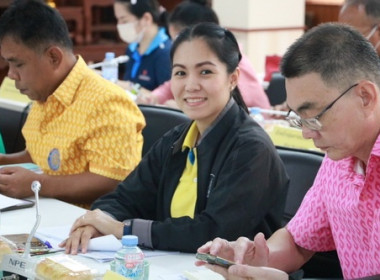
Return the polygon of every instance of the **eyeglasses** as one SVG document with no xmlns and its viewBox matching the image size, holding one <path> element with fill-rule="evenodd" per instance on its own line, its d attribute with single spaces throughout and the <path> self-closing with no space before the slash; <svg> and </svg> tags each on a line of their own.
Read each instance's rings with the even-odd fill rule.
<svg viewBox="0 0 380 280">
<path fill-rule="evenodd" d="M 318 114 L 315 117 L 311 118 L 303 119 L 294 112 L 295 111 L 289 110 L 289 111 L 286 118 L 289 123 L 293 126 L 296 127 L 301 128 L 304 126 L 309 129 L 311 130 L 318 131 L 322 129 L 322 125 L 320 121 L 319 120 L 325 112 L 329 110 L 338 100 L 353 88 L 359 84 L 357 83 L 351 86 L 341 94 L 332 102 L 327 106 Z"/>
<path fill-rule="evenodd" d="M 378 28 L 378 24 L 375 24 L 371 29 L 368 35 L 364 37 L 367 39 L 368 40 L 374 35 Z"/>
</svg>

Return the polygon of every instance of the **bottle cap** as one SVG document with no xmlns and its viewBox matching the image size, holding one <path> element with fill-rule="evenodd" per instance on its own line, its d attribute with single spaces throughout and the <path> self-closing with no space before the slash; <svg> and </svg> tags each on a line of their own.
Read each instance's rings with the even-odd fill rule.
<svg viewBox="0 0 380 280">
<path fill-rule="evenodd" d="M 137 246 L 138 242 L 138 236 L 132 235 L 126 235 L 122 237 L 122 245 L 127 246 Z"/>
<path fill-rule="evenodd" d="M 115 53 L 113 52 L 106 52 L 105 54 L 105 58 L 108 59 L 114 59 L 115 57 Z"/>
<path fill-rule="evenodd" d="M 260 114 L 261 113 L 261 109 L 258 107 L 253 107 L 251 108 L 250 109 L 250 113 L 254 115 L 256 114 Z"/>
</svg>

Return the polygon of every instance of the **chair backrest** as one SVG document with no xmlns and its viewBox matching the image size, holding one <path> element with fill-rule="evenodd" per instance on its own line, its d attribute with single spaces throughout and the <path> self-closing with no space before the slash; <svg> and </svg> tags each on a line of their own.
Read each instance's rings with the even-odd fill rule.
<svg viewBox="0 0 380 280">
<path fill-rule="evenodd" d="M 273 73 L 267 89 L 266 88 L 266 93 L 268 97 L 269 101 L 272 106 L 280 104 L 282 104 L 286 99 L 285 79 L 283 75 L 278 72 L 274 72 L 276 73 Z"/>
<path fill-rule="evenodd" d="M 300 205 L 306 193 L 312 185 L 323 159 L 323 154 L 321 153 L 287 148 L 277 147 L 277 150 L 284 164 L 286 170 L 290 179 L 289 187 L 285 206 L 283 220 L 284 225 L 294 216 Z"/>
<path fill-rule="evenodd" d="M 146 122 L 146 126 L 142 132 L 144 139 L 143 149 L 142 153 L 143 157 L 145 154 L 156 141 L 166 132 L 175 126 L 190 120 L 182 111 L 165 107 L 158 106 L 144 105 L 138 105 L 145 118 Z"/>
<path fill-rule="evenodd" d="M 299 207 L 306 193 L 312 185 L 324 157 L 322 153 L 279 147 L 276 148 L 285 166 L 287 172 L 290 178 L 290 182 L 283 217 L 283 225 L 285 226 L 295 214 Z M 302 270 L 304 271 L 304 279 L 314 278 L 316 280 L 325 278 L 334 279 L 342 279 L 342 273 L 339 260 L 336 251 L 330 251 L 326 252 L 317 252 L 307 263 L 302 266 Z"/>
</svg>

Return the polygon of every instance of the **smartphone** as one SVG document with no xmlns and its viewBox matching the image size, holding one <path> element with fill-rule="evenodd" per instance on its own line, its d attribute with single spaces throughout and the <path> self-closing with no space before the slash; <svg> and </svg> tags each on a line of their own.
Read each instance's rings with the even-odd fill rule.
<svg viewBox="0 0 380 280">
<path fill-rule="evenodd" d="M 196 253 L 196 258 L 210 264 L 222 266 L 222 267 L 227 268 L 230 266 L 235 264 L 234 262 L 227 260 L 217 256 L 205 253 Z"/>
</svg>

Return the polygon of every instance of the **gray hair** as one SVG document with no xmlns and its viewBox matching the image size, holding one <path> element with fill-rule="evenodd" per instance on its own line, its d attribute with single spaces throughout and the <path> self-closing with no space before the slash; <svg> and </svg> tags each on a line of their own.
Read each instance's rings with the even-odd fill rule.
<svg viewBox="0 0 380 280">
<path fill-rule="evenodd" d="M 380 1 L 378 0 L 346 0 L 343 4 L 341 10 L 342 11 L 349 7 L 356 7 L 363 6 L 365 12 L 368 17 L 373 24 L 377 24 L 380 23 Z"/>
</svg>

